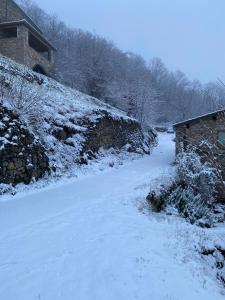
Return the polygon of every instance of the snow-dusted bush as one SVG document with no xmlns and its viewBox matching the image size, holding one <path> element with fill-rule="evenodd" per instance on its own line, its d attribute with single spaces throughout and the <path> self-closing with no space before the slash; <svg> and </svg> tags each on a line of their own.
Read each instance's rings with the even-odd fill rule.
<svg viewBox="0 0 225 300">
<path fill-rule="evenodd" d="M 10 106 L 22 119 L 30 124 L 34 131 L 43 121 L 43 104 L 45 96 L 38 87 L 40 86 L 36 83 L 32 84 L 37 86 L 37 89 L 33 89 L 30 84 L 25 78 L 21 77 L 16 77 L 15 79 L 11 76 L 2 76 L 0 79 L 0 97 L 6 100 Z"/>
<path fill-rule="evenodd" d="M 191 151 L 182 153 L 178 156 L 177 161 L 177 167 L 176 182 L 174 190 L 168 195 L 167 205 L 174 205 L 182 215 L 189 219 L 191 223 L 195 223 L 198 219 L 198 223 L 202 219 L 210 221 L 211 217 L 212 210 L 215 203 L 216 185 L 217 179 L 216 174 L 214 169 L 205 163 L 202 163 L 200 158 L 195 152 Z"/>
<path fill-rule="evenodd" d="M 215 197 L 217 192 L 217 187 L 218 179 L 216 174 L 216 170 L 206 163 L 202 162 L 199 155 L 191 149 L 190 151 L 181 153 L 177 158 L 175 178 L 171 185 L 169 187 L 163 188 L 158 196 L 154 195 L 154 192 L 150 193 L 147 199 L 151 204 L 154 210 L 158 211 L 162 209 L 169 210 L 174 207 L 178 211 L 180 215 L 188 219 L 192 223 L 207 226 L 211 226 L 214 221 L 214 210 L 216 203 Z"/>
</svg>

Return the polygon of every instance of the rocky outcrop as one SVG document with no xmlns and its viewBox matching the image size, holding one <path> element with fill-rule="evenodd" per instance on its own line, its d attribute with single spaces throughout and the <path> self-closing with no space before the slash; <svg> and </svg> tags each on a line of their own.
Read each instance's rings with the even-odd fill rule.
<svg viewBox="0 0 225 300">
<path fill-rule="evenodd" d="M 45 150 L 41 144 L 19 119 L 18 115 L 11 111 L 10 109 L 0 105 L 0 183 L 11 184 L 26 183 L 26 184 L 30 183 L 32 179 L 38 179 L 44 176 L 45 173 L 49 171 L 49 165 L 48 158 L 45 153 Z"/>
</svg>

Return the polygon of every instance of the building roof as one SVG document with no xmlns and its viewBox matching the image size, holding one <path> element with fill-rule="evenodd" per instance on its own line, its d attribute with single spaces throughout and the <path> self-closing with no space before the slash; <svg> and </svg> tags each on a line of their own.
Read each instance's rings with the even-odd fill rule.
<svg viewBox="0 0 225 300">
<path fill-rule="evenodd" d="M 0 23 L 0 28 L 5 28 L 13 26 L 22 25 L 23 25 L 30 29 L 30 31 L 36 35 L 39 39 L 49 47 L 54 50 L 56 51 L 56 49 L 40 32 L 41 31 L 36 30 L 36 28 L 25 19 L 23 19 L 23 20 L 7 22 L 4 22 Z"/>
<path fill-rule="evenodd" d="M 200 119 L 202 119 L 215 116 L 221 113 L 225 113 L 225 109 L 221 109 L 223 110 L 220 110 L 209 113 L 202 115 L 189 119 L 179 122 L 173 125 L 175 127 L 180 126 L 178 125 L 182 125 L 196 121 Z"/>
</svg>

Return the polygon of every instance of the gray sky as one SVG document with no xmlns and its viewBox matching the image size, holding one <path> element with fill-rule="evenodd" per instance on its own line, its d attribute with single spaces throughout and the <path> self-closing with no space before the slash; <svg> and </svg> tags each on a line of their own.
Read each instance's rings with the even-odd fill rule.
<svg viewBox="0 0 225 300">
<path fill-rule="evenodd" d="M 199 79 L 204 82 L 215 80 L 218 76 L 225 81 L 225 0 L 65 0 L 61 1 L 57 0 L 37 0 L 38 4 L 46 11 L 52 13 L 56 13 L 67 25 L 97 33 L 115 42 L 118 47 L 125 51 L 131 51 L 140 54 L 148 61 L 153 57 L 160 57 L 171 70 L 179 69 L 184 72 L 192 79 Z"/>
</svg>

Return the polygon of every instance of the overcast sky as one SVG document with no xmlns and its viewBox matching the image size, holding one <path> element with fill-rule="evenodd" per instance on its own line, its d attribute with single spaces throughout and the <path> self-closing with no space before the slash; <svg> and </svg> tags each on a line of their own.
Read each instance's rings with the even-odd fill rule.
<svg viewBox="0 0 225 300">
<path fill-rule="evenodd" d="M 45 10 L 51 13 L 55 13 L 64 21 L 71 26 L 97 33 L 115 42 L 118 47 L 125 51 L 131 51 L 140 54 L 148 61 L 153 57 L 160 57 L 171 70 L 179 69 L 186 73 L 191 79 L 199 79 L 204 82 L 215 80 L 219 77 L 225 81 L 225 0 L 65 0 L 61 1 L 49 0 L 38 0 L 37 3 Z"/>
</svg>

